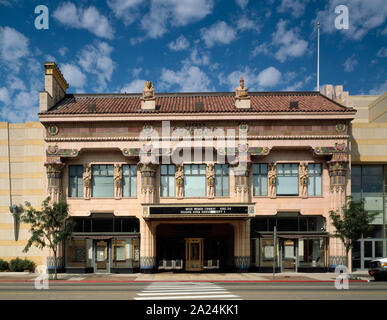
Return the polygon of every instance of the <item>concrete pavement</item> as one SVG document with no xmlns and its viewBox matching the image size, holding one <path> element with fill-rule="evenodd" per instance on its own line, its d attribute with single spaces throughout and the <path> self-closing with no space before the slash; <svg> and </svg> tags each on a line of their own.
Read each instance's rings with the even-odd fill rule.
<svg viewBox="0 0 387 320">
<path fill-rule="evenodd" d="M 219 282 L 309 282 L 331 282 L 335 280 L 338 274 L 333 273 L 297 273 L 291 272 L 277 273 L 273 278 L 273 274 L 267 273 L 183 273 L 161 272 L 163 273 L 147 274 L 138 273 L 130 274 L 108 274 L 104 273 L 96 274 L 58 274 L 58 281 L 75 282 L 103 283 L 108 282 L 156 282 L 162 281 Z M 33 281 L 39 274 L 29 273 L 22 273 L 0 272 L 0 282 L 28 282 Z M 352 273 L 350 278 L 354 281 L 365 281 L 374 279 L 368 275 L 367 271 L 358 271 Z"/>
</svg>

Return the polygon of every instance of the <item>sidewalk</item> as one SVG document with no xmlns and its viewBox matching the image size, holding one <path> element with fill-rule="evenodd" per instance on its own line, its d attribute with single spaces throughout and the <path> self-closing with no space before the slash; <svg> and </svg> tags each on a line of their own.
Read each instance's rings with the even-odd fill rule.
<svg viewBox="0 0 387 320">
<path fill-rule="evenodd" d="M 137 273 L 133 274 L 107 274 L 103 273 L 99 274 L 58 274 L 58 279 L 60 282 L 73 283 L 96 283 L 135 282 L 174 281 L 207 282 L 330 282 L 335 281 L 337 274 L 333 273 L 276 273 L 273 279 L 273 274 L 267 273 L 182 273 L 162 272 L 164 273 L 148 274 Z M 28 273 L 22 273 L 0 272 L 0 282 L 29 282 L 34 281 L 38 274 Z M 373 280 L 373 277 L 369 276 L 366 271 L 358 271 L 351 274 L 352 281 L 364 281 Z"/>
</svg>

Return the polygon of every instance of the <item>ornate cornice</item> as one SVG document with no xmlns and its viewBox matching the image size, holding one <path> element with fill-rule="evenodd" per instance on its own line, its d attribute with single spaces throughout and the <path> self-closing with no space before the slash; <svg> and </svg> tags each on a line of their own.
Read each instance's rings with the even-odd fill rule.
<svg viewBox="0 0 387 320">
<path fill-rule="evenodd" d="M 243 136 L 243 140 L 244 139 L 251 140 L 304 140 L 327 139 L 348 139 L 351 137 L 348 135 L 316 135 L 294 136 L 284 136 L 278 135 L 276 136 Z M 130 137 L 64 137 L 62 138 L 58 137 L 53 138 L 44 138 L 45 142 L 79 142 L 86 141 L 84 142 L 95 141 L 146 141 L 148 138 Z M 230 139 L 238 139 L 242 138 L 238 136 L 218 136 L 215 138 L 221 140 Z M 155 141 L 167 140 L 172 141 L 177 141 L 180 139 L 173 137 L 164 137 L 160 138 L 155 138 Z M 195 138 L 191 138 L 188 140 L 204 140 L 209 137 L 196 137 Z"/>
</svg>

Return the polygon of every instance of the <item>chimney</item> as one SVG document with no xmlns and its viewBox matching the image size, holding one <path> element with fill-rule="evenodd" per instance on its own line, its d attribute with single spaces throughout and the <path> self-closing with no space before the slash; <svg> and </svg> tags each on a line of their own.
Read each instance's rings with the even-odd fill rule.
<svg viewBox="0 0 387 320">
<path fill-rule="evenodd" d="M 334 101 L 347 107 L 353 107 L 353 104 L 349 97 L 349 92 L 347 91 L 343 91 L 343 86 L 341 85 L 336 85 L 333 90 L 333 86 L 329 84 L 329 85 L 324 86 L 321 91 L 321 94 L 325 95 L 325 96 Z"/>
<path fill-rule="evenodd" d="M 44 64 L 45 68 L 45 86 L 44 91 L 40 91 L 40 112 L 46 112 L 64 97 L 66 93 L 66 90 L 69 86 L 55 62 L 47 62 Z"/>
<path fill-rule="evenodd" d="M 145 84 L 143 90 L 141 101 L 141 109 L 144 110 L 155 110 L 156 108 L 155 100 L 156 101 L 155 95 L 155 91 L 153 85 L 154 84 L 150 81 L 145 81 Z"/>
<path fill-rule="evenodd" d="M 240 79 L 240 86 L 235 89 L 235 107 L 238 109 L 250 109 L 251 103 L 250 98 L 248 95 L 248 88 L 244 86 L 244 80 L 241 76 Z"/>
</svg>

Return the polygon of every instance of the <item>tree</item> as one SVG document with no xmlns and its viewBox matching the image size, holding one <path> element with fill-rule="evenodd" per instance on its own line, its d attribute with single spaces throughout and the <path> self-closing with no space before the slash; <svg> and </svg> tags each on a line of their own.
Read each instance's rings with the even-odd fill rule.
<svg viewBox="0 0 387 320">
<path fill-rule="evenodd" d="M 352 197 L 348 197 L 346 203 L 342 209 L 342 214 L 336 211 L 330 211 L 330 218 L 332 219 L 332 223 L 336 230 L 332 236 L 335 237 L 340 238 L 345 248 L 346 252 L 347 262 L 347 266 L 349 266 L 349 252 L 353 247 L 355 242 L 361 238 L 362 234 L 372 229 L 370 225 L 374 219 L 377 213 L 371 213 L 367 212 L 364 208 L 364 198 L 357 201 L 352 200 Z"/>
<path fill-rule="evenodd" d="M 33 208 L 29 202 L 25 202 L 26 209 L 22 208 L 23 212 L 20 218 L 22 222 L 32 225 L 30 230 L 32 234 L 28 242 L 23 251 L 27 253 L 31 246 L 33 245 L 41 249 L 47 247 L 52 250 L 54 257 L 54 261 L 55 279 L 57 279 L 57 256 L 58 246 L 62 241 L 71 236 L 74 226 L 74 222 L 68 218 L 68 204 L 65 202 L 61 202 L 50 204 L 50 196 L 42 202 L 42 210 L 40 211 Z"/>
</svg>

